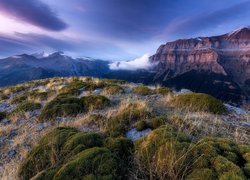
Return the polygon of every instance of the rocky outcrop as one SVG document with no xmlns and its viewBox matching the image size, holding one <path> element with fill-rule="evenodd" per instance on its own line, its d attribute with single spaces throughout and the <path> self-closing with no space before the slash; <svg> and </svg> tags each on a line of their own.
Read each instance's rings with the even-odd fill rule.
<svg viewBox="0 0 250 180">
<path fill-rule="evenodd" d="M 159 81 L 167 82 L 169 85 L 169 80 L 178 76 L 192 71 L 192 75 L 196 71 L 211 74 L 215 74 L 227 77 L 227 83 L 230 82 L 229 89 L 236 89 L 241 88 L 243 94 L 246 93 L 249 95 L 250 63 L 250 27 L 242 28 L 233 32 L 219 36 L 194 38 L 190 39 L 181 39 L 173 42 L 169 42 L 159 47 L 155 55 L 150 58 L 151 62 L 158 63 L 154 70 L 157 72 L 155 78 Z M 217 78 L 212 81 L 216 82 Z M 197 86 L 203 86 L 202 84 Z"/>
</svg>

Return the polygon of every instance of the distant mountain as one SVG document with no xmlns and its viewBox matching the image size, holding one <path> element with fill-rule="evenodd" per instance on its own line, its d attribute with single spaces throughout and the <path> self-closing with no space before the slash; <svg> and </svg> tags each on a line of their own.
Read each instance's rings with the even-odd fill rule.
<svg viewBox="0 0 250 180">
<path fill-rule="evenodd" d="M 108 61 L 96 60 L 90 60 L 89 58 L 83 59 L 85 58 L 79 58 L 75 59 L 65 55 L 61 52 L 58 52 L 45 56 L 42 54 L 36 54 L 30 55 L 24 54 L 10 57 L 0 60 L 0 86 L 3 86 L 15 84 L 31 80 L 59 76 L 67 77 L 68 76 L 95 76 L 97 77 L 102 76 L 109 71 Z"/>
<path fill-rule="evenodd" d="M 238 102 L 247 98 L 250 94 L 250 28 L 246 27 L 220 36 L 194 38 L 188 39 L 181 39 L 173 42 L 169 42 L 159 47 L 155 55 L 151 56 L 151 62 L 156 62 L 159 64 L 153 69 L 157 72 L 154 76 L 153 81 L 177 88 L 188 88 L 195 91 L 208 93 L 224 100 Z"/>
<path fill-rule="evenodd" d="M 224 101 L 236 103 L 238 104 L 249 99 L 250 95 L 250 27 L 245 27 L 224 35 L 209 37 L 203 37 L 187 39 L 181 39 L 161 45 L 153 56 L 149 57 L 152 64 L 151 69 L 129 70 L 111 70 L 109 66 L 111 62 L 107 61 L 88 58 L 74 58 L 67 56 L 60 52 L 57 52 L 49 55 L 44 53 L 40 53 L 31 55 L 24 54 L 10 57 L 4 59 L 0 59 L 0 86 L 11 85 L 31 80 L 59 76 L 67 77 L 68 76 L 89 76 L 109 78 L 120 79 L 148 84 L 160 84 L 178 89 L 186 88 L 196 92 L 202 92 L 210 94 Z"/>
</svg>

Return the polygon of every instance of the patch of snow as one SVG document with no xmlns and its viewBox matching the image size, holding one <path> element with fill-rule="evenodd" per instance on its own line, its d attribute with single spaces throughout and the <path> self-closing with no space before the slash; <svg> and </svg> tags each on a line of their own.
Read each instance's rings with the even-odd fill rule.
<svg viewBox="0 0 250 180">
<path fill-rule="evenodd" d="M 93 94 L 100 94 L 102 90 L 102 88 L 98 88 L 97 90 L 96 88 L 93 92 Z"/>
<path fill-rule="evenodd" d="M 224 104 L 228 110 L 237 114 L 238 115 L 242 115 L 246 114 L 246 111 L 244 109 L 237 107 L 227 104 Z"/>
<path fill-rule="evenodd" d="M 138 131 L 134 128 L 130 130 L 126 133 L 126 137 L 133 141 L 135 141 L 140 138 L 143 137 L 147 136 L 152 130 L 150 129 L 149 128 L 142 131 Z"/>
<path fill-rule="evenodd" d="M 240 125 L 243 126 L 250 127 L 250 122 L 241 122 Z"/>
<path fill-rule="evenodd" d="M 188 89 L 182 89 L 176 93 L 179 95 L 180 94 L 185 94 L 192 93 L 192 91 Z"/>
</svg>

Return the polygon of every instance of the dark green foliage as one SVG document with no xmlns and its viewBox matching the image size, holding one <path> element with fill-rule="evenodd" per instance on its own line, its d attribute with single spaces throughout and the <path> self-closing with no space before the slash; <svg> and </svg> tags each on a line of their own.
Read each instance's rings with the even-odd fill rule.
<svg viewBox="0 0 250 180">
<path fill-rule="evenodd" d="M 160 87 L 156 89 L 155 88 L 155 92 L 158 94 L 164 95 L 168 95 L 168 94 L 172 93 L 172 90 L 166 87 Z"/>
<path fill-rule="evenodd" d="M 133 142 L 125 138 L 111 139 L 104 140 L 102 136 L 96 133 L 88 133 L 80 132 L 73 128 L 65 127 L 61 127 L 54 130 L 43 137 L 35 148 L 33 148 L 19 168 L 18 174 L 21 179 L 29 179 L 33 177 L 35 179 L 77 179 L 120 179 L 127 176 L 128 168 L 128 160 L 132 158 L 133 150 Z"/>
<path fill-rule="evenodd" d="M 24 112 L 33 111 L 39 109 L 41 109 L 42 105 L 41 107 L 41 104 L 32 102 L 30 101 L 26 101 L 22 103 L 21 103 L 15 108 L 14 112 Z"/>
<path fill-rule="evenodd" d="M 37 99 L 41 101 L 45 101 L 46 100 L 53 94 L 55 93 L 53 91 L 47 92 L 40 92 L 34 91 L 30 93 L 29 96 L 31 99 Z"/>
<path fill-rule="evenodd" d="M 73 81 L 64 87 L 60 90 L 60 94 L 66 95 L 77 96 L 81 93 L 86 85 L 86 83 L 77 79 L 74 79 Z"/>
<path fill-rule="evenodd" d="M 81 99 L 75 98 L 77 97 L 62 95 L 60 95 L 50 102 L 46 104 L 46 106 L 42 109 L 41 114 L 39 118 L 40 121 L 46 121 L 55 120 L 56 117 L 63 116 L 74 116 L 84 111 L 84 109 L 80 100 Z"/>
<path fill-rule="evenodd" d="M 0 101 L 9 99 L 9 96 L 5 94 L 2 92 L 0 92 Z"/>
<path fill-rule="evenodd" d="M 106 131 L 109 136 L 115 137 L 122 136 L 125 132 L 128 126 L 133 122 L 135 122 L 141 120 L 147 119 L 150 114 L 145 108 L 141 108 L 138 104 L 131 104 L 127 107 L 126 107 L 120 112 L 114 116 L 109 119 L 108 118 L 108 123 Z"/>
<path fill-rule="evenodd" d="M 243 180 L 249 178 L 249 167 L 246 156 L 249 146 L 245 145 L 242 147 L 229 140 L 221 138 L 205 138 L 195 143 L 191 143 L 186 136 L 170 126 L 161 126 L 150 133 L 147 137 L 140 139 L 136 142 L 137 156 L 138 156 L 142 167 L 144 166 L 145 172 L 149 172 L 151 167 L 157 167 L 157 171 L 153 173 L 153 177 L 157 179 L 163 176 L 167 179 L 171 179 L 174 177 L 185 177 L 188 179 L 243 179 Z M 166 173 L 165 169 L 172 169 L 171 173 Z"/>
<path fill-rule="evenodd" d="M 221 114 L 225 112 L 226 110 L 226 109 L 222 102 L 211 96 L 206 94 L 198 93 L 191 93 L 187 94 L 179 95 L 173 98 L 170 103 L 175 106 L 179 108 L 188 110 L 193 111 L 198 111 L 209 112 L 217 114 Z"/>
<path fill-rule="evenodd" d="M 148 122 L 150 123 L 148 123 L 150 128 L 153 129 L 155 129 L 165 124 L 165 122 L 166 118 L 163 116 L 157 116 L 153 118 Z"/>
<path fill-rule="evenodd" d="M 110 95 L 112 95 L 121 94 L 125 92 L 123 88 L 118 85 L 114 84 L 110 84 L 112 85 L 107 85 L 103 90 L 104 93 Z"/>
<path fill-rule="evenodd" d="M 133 90 L 134 93 L 144 96 L 146 95 L 150 95 L 154 93 L 151 89 L 146 86 L 136 86 L 138 87 L 134 87 Z"/>
<path fill-rule="evenodd" d="M 92 95 L 88 96 L 85 96 L 80 99 L 80 100 L 83 105 L 84 109 L 89 110 L 102 109 L 110 105 L 110 100 L 104 96 L 98 95 Z"/>
<path fill-rule="evenodd" d="M 136 130 L 138 131 L 142 131 L 148 128 L 149 127 L 148 122 L 144 121 L 146 120 L 140 120 L 142 121 L 138 121 L 135 125 Z"/>
<path fill-rule="evenodd" d="M 0 112 L 0 122 L 4 119 L 5 119 L 7 115 L 6 112 Z"/>
<path fill-rule="evenodd" d="M 12 104 L 16 104 L 21 103 L 27 100 L 28 99 L 28 95 L 25 93 L 26 94 L 19 95 L 15 97 L 12 99 L 11 99 L 10 103 Z"/>
</svg>

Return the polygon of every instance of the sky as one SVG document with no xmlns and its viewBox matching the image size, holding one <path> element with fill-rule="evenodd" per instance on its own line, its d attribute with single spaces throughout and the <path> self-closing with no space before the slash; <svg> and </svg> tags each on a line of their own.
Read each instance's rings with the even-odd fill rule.
<svg viewBox="0 0 250 180">
<path fill-rule="evenodd" d="M 205 0 L 0 0 L 0 57 L 10 56 L 14 54 L 33 53 L 45 51 L 45 52 L 62 51 L 74 57 L 89 57 L 107 60 L 129 60 L 153 54 L 161 44 L 181 38 L 185 38 L 217 35 L 226 33 L 238 28 L 250 25 L 250 0 L 221 0 L 217 1 Z"/>
</svg>

